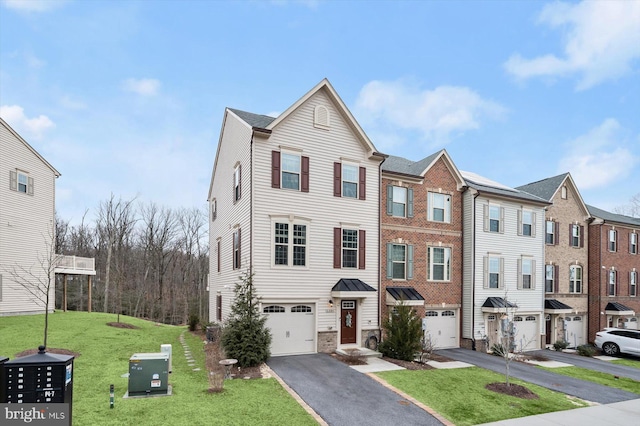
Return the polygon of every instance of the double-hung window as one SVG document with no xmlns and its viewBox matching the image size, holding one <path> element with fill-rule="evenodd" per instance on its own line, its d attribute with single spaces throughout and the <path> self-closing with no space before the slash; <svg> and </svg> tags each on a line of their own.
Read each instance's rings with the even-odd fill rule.
<svg viewBox="0 0 640 426">
<path fill-rule="evenodd" d="M 334 235 L 333 268 L 351 268 L 366 269 L 365 265 L 366 259 L 366 231 L 362 229 L 352 229 L 348 227 L 342 228 L 334 228 Z"/>
<path fill-rule="evenodd" d="M 351 229 L 342 229 L 342 268 L 357 268 L 358 252 L 358 231 Z"/>
<path fill-rule="evenodd" d="M 237 229 L 233 234 L 233 269 L 240 269 L 241 265 L 241 230 Z"/>
<path fill-rule="evenodd" d="M 279 188 L 290 189 L 303 192 L 309 192 L 309 157 L 303 156 L 295 152 L 278 151 L 274 150 L 272 153 L 271 183 L 272 188 Z"/>
<path fill-rule="evenodd" d="M 635 270 L 630 272 L 629 282 L 630 284 L 629 291 L 629 295 L 634 297 L 637 296 L 637 270 L 636 272 Z"/>
<path fill-rule="evenodd" d="M 518 282 L 518 289 L 535 289 L 535 260 L 528 258 L 522 257 L 524 258 L 518 259 L 518 267 L 519 271 Z"/>
<path fill-rule="evenodd" d="M 545 243 L 549 245 L 553 245 L 556 244 L 556 222 L 552 221 L 546 221 L 545 226 Z"/>
<path fill-rule="evenodd" d="M 616 294 L 617 275 L 617 271 L 615 270 L 610 270 L 608 274 L 608 296 L 615 296 Z"/>
<path fill-rule="evenodd" d="M 571 265 L 569 269 L 569 293 L 582 293 L 582 267 L 578 265 Z"/>
<path fill-rule="evenodd" d="M 528 236 L 535 236 L 535 215 L 533 212 L 526 210 L 521 210 L 518 212 L 519 220 L 519 235 Z"/>
<path fill-rule="evenodd" d="M 504 272 L 504 259 L 495 255 L 484 256 L 484 288 L 494 289 L 503 288 Z"/>
<path fill-rule="evenodd" d="M 400 244 L 392 244 L 391 260 L 392 264 L 392 279 L 406 279 L 406 274 L 407 246 Z"/>
<path fill-rule="evenodd" d="M 484 231 L 489 232 L 504 233 L 504 208 L 494 204 L 488 205 L 485 204 L 483 208 L 484 210 Z"/>
<path fill-rule="evenodd" d="M 451 259 L 451 248 L 445 247 L 428 247 L 428 275 L 427 279 L 431 281 L 450 281 Z"/>
<path fill-rule="evenodd" d="M 10 170 L 10 189 L 13 191 L 20 192 L 29 195 L 33 195 L 34 179 L 30 177 L 25 173 L 19 170 Z"/>
<path fill-rule="evenodd" d="M 282 172 L 281 180 L 282 188 L 298 190 L 300 189 L 301 165 L 301 156 L 299 155 L 281 152 L 281 168 Z"/>
<path fill-rule="evenodd" d="M 17 175 L 18 180 L 18 184 L 17 188 L 18 192 L 27 193 L 28 183 L 28 178 L 25 174 L 18 172 Z"/>
<path fill-rule="evenodd" d="M 575 247 L 581 247 L 582 245 L 582 227 L 576 224 L 572 224 L 570 230 L 571 231 L 570 236 L 570 246 Z"/>
<path fill-rule="evenodd" d="M 451 223 L 451 196 L 452 195 L 432 192 L 428 192 L 428 202 L 429 206 L 428 213 L 428 220 L 438 222 Z"/>
<path fill-rule="evenodd" d="M 545 293 L 553 293 L 555 288 L 556 274 L 556 266 L 548 263 L 545 267 Z"/>
<path fill-rule="evenodd" d="M 616 252 L 617 250 L 617 231 L 615 230 L 609 230 L 608 235 L 608 250 L 611 252 Z"/>
<path fill-rule="evenodd" d="M 341 197 L 356 198 L 362 200 L 366 200 L 366 168 L 352 163 L 336 162 L 334 164 L 334 196 Z"/>
<path fill-rule="evenodd" d="M 408 192 L 407 188 L 400 187 L 396 186 L 388 186 L 391 190 L 391 208 L 392 216 L 399 217 L 407 217 L 408 209 Z"/>
<path fill-rule="evenodd" d="M 276 222 L 274 225 L 274 261 L 275 265 L 281 265 L 306 266 L 306 258 L 307 230 L 307 226 L 303 224 Z"/>
<path fill-rule="evenodd" d="M 233 187 L 234 191 L 233 195 L 234 199 L 234 203 L 241 199 L 241 165 L 237 165 L 234 170 L 233 179 Z"/>
<path fill-rule="evenodd" d="M 629 252 L 632 254 L 638 254 L 638 234 L 634 232 L 633 232 L 629 234 Z"/>
<path fill-rule="evenodd" d="M 344 163 L 342 165 L 342 197 L 357 198 L 358 196 L 358 166 L 353 165 Z"/>
</svg>

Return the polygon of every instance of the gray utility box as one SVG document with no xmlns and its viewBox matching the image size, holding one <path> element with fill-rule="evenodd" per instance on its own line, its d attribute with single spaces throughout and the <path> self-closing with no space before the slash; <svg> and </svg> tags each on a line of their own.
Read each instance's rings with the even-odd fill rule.
<svg viewBox="0 0 640 426">
<path fill-rule="evenodd" d="M 168 391 L 169 353 L 138 353 L 132 355 L 129 361 L 129 369 L 128 396 L 161 395 L 166 395 Z"/>
</svg>

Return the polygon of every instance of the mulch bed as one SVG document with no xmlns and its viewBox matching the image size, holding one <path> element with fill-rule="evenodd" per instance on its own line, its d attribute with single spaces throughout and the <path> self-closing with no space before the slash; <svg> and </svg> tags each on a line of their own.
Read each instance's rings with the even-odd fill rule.
<svg viewBox="0 0 640 426">
<path fill-rule="evenodd" d="M 527 388 L 523 386 L 515 384 L 508 384 L 501 382 L 499 383 L 491 383 L 486 385 L 485 388 L 494 392 L 495 392 L 523 399 L 538 399 L 539 396 Z"/>
<path fill-rule="evenodd" d="M 73 357 L 77 358 L 82 354 L 65 349 L 57 348 L 46 348 L 46 352 L 48 353 L 75 356 Z M 29 349 L 16 354 L 15 355 L 16 358 L 35 354 L 39 352 L 39 349 Z"/>
<path fill-rule="evenodd" d="M 140 327 L 131 324 L 120 322 L 110 322 L 106 325 L 117 328 L 130 329 L 139 329 Z"/>
</svg>

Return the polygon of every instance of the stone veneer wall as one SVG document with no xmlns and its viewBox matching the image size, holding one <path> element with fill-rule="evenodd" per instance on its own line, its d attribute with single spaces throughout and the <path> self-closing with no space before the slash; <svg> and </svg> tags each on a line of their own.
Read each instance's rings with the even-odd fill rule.
<svg viewBox="0 0 640 426">
<path fill-rule="evenodd" d="M 323 353 L 333 353 L 337 348 L 337 331 L 326 331 L 322 332 L 318 332 L 317 339 L 318 337 L 318 346 L 317 351 Z"/>
</svg>

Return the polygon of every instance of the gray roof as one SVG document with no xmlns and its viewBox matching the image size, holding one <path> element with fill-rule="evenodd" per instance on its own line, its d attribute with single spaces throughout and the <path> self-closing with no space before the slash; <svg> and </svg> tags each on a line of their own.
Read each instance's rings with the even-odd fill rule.
<svg viewBox="0 0 640 426">
<path fill-rule="evenodd" d="M 422 172 L 427 168 L 442 151 L 442 150 L 420 160 L 415 162 L 401 157 L 390 155 L 388 157 L 382 164 L 382 170 L 385 171 L 400 173 L 415 176 L 421 176 Z"/>
<path fill-rule="evenodd" d="M 264 129 L 276 119 L 276 118 L 265 115 L 256 114 L 232 108 L 227 108 L 232 112 L 237 115 L 249 125 L 255 128 L 260 128 Z"/>
<path fill-rule="evenodd" d="M 414 301 L 412 300 L 424 301 L 424 299 L 417 290 L 411 287 L 387 287 L 386 289 L 389 294 L 396 300 L 401 301 Z"/>
<path fill-rule="evenodd" d="M 560 175 L 544 179 L 539 181 L 516 187 L 516 189 L 523 191 L 541 198 L 545 200 L 550 201 L 560 185 L 561 185 L 569 174 L 565 173 Z"/>
<path fill-rule="evenodd" d="M 332 289 L 332 291 L 371 291 L 375 292 L 377 290 L 362 281 L 358 279 L 349 279 L 341 278 Z"/>
<path fill-rule="evenodd" d="M 550 204 L 544 199 L 526 192 L 515 189 L 504 189 L 477 183 L 465 177 L 465 181 L 468 186 L 481 192 L 488 193 L 500 196 L 503 196 L 525 200 L 540 203 Z"/>
<path fill-rule="evenodd" d="M 587 205 L 590 215 L 598 218 L 602 219 L 607 222 L 614 222 L 633 225 L 640 226 L 640 218 L 634 218 L 629 216 L 618 214 L 608 212 L 590 205 Z"/>
<path fill-rule="evenodd" d="M 558 309 L 568 310 L 566 309 L 572 310 L 573 308 L 555 299 L 545 299 L 545 303 L 544 308 L 547 309 Z"/>
</svg>

